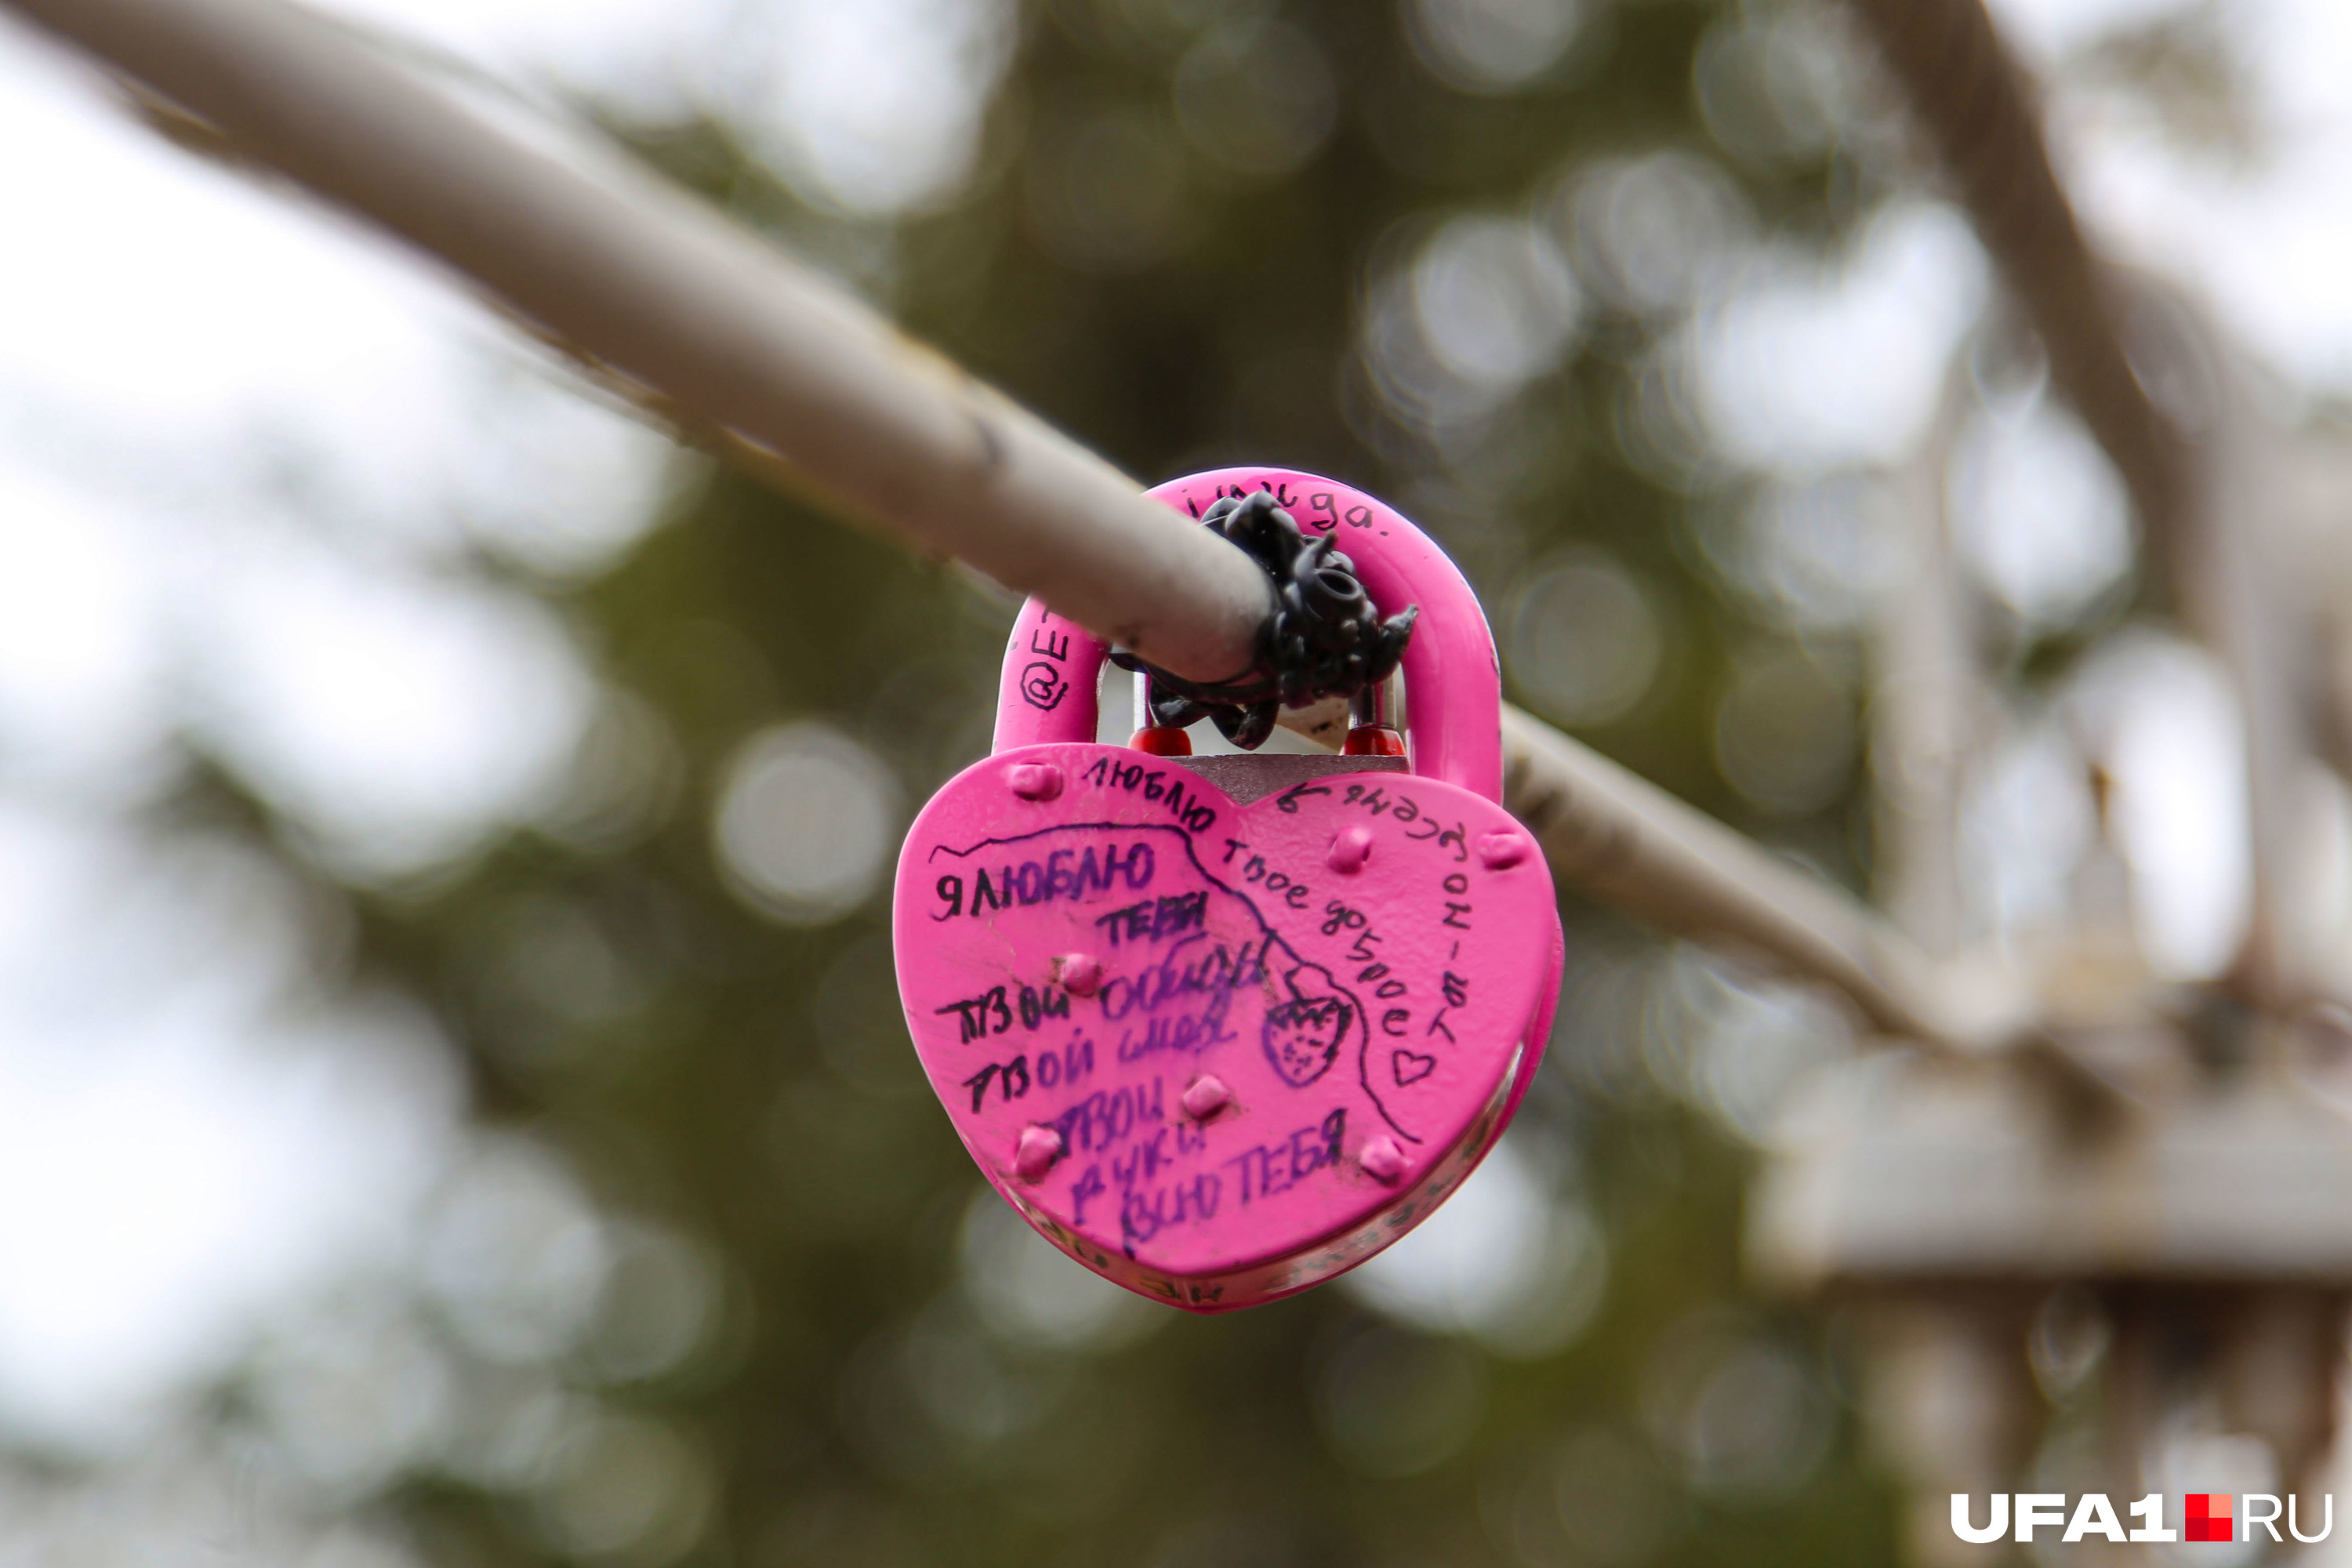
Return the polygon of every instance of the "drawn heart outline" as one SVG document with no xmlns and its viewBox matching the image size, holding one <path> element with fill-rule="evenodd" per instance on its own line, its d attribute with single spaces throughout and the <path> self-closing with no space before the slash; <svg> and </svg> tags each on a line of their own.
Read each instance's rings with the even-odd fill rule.
<svg viewBox="0 0 2352 1568">
<path fill-rule="evenodd" d="M 1428 1076 L 1437 1067 L 1437 1058 L 1433 1055 L 1421 1055 L 1407 1049 L 1399 1048 L 1391 1052 L 1392 1079 L 1400 1088 L 1408 1087 Z"/>
</svg>

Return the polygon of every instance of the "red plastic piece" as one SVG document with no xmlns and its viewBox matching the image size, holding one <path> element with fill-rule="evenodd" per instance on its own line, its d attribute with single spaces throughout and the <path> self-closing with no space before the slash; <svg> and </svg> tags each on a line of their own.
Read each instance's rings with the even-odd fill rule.
<svg viewBox="0 0 2352 1568">
<path fill-rule="evenodd" d="M 1137 730 L 1129 742 L 1130 748 L 1159 756 L 1188 756 L 1193 753 L 1188 732 L 1181 729 L 1157 726 Z"/>
</svg>

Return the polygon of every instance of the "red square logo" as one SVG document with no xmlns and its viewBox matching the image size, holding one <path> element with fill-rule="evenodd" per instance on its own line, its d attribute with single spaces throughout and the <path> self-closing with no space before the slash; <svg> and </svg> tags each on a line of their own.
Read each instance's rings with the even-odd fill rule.
<svg viewBox="0 0 2352 1568">
<path fill-rule="evenodd" d="M 2185 1499 L 2185 1540 L 2189 1542 L 2229 1542 L 2234 1539 L 2234 1494 L 2188 1494 Z"/>
</svg>

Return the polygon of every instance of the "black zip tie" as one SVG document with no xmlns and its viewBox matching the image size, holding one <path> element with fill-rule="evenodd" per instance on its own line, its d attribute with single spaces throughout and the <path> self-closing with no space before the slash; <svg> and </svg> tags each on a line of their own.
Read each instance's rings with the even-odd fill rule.
<svg viewBox="0 0 2352 1568">
<path fill-rule="evenodd" d="M 1223 681 L 1192 681 L 1149 665 L 1126 647 L 1115 647 L 1108 656 L 1118 667 L 1148 677 L 1152 723 L 1180 730 L 1207 716 L 1234 745 L 1255 752 L 1273 731 L 1280 707 L 1302 708 L 1333 696 L 1349 698 L 1389 679 L 1398 667 L 1419 611 L 1413 605 L 1382 621 L 1355 573 L 1352 562 L 1325 537 L 1307 537 L 1268 491 L 1223 498 L 1210 507 L 1202 521 L 1264 566 L 1276 586 L 1276 608 L 1259 626 L 1255 661 L 1245 672 Z"/>
</svg>

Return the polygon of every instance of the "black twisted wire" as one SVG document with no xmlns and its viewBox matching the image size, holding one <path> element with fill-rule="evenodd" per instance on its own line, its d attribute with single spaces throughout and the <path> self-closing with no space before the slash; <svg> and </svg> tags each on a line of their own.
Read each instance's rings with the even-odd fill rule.
<svg viewBox="0 0 2352 1568">
<path fill-rule="evenodd" d="M 1270 492 L 1220 499 L 1207 510 L 1202 522 L 1249 554 L 1266 570 L 1276 587 L 1276 608 L 1259 629 L 1255 661 L 1247 672 L 1223 682 L 1193 682 L 1147 664 L 1126 647 L 1114 647 L 1109 657 L 1121 668 L 1150 677 L 1153 723 L 1180 729 L 1207 716 L 1235 746 L 1254 752 L 1273 732 L 1280 707 L 1303 707 L 1331 696 L 1349 697 L 1389 678 L 1398 667 L 1419 611 L 1412 605 L 1383 620 L 1355 574 L 1352 562 L 1325 537 L 1307 537 Z"/>
</svg>

